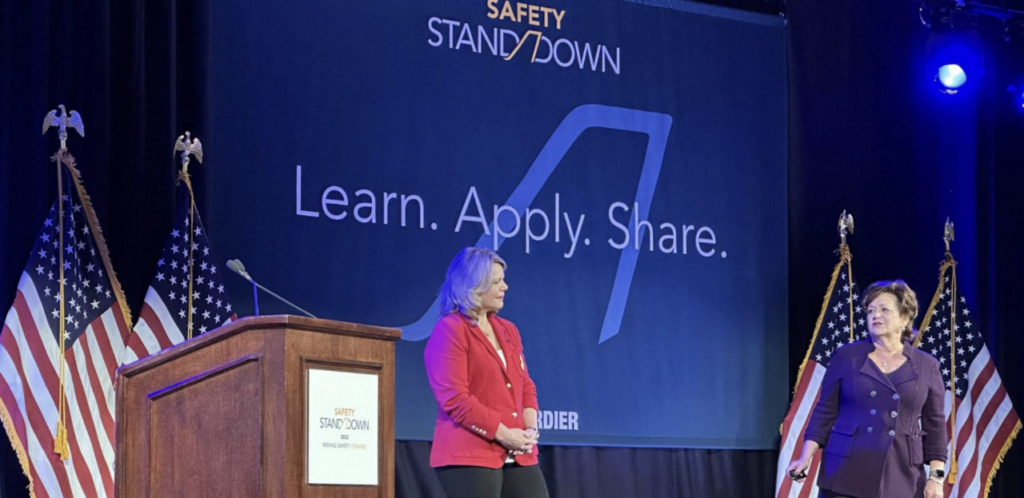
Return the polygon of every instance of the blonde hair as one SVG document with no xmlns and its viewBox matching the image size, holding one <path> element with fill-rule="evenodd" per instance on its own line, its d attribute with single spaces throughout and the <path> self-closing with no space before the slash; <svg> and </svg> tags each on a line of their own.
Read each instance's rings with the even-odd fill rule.
<svg viewBox="0 0 1024 498">
<path fill-rule="evenodd" d="M 914 320 L 917 316 L 919 308 L 916 294 L 904 281 L 897 279 L 898 280 L 876 282 L 870 285 L 865 292 L 862 303 L 865 308 L 883 293 L 887 293 L 892 294 L 895 298 L 897 303 L 898 311 L 901 317 L 908 317 L 909 321 L 907 325 L 903 330 L 901 334 L 901 340 L 906 343 L 910 341 L 916 335 L 916 331 L 912 327 Z"/>
<path fill-rule="evenodd" d="M 507 264 L 497 253 L 489 249 L 476 247 L 466 247 L 458 253 L 452 261 L 448 269 L 445 281 L 441 288 L 439 295 L 439 311 L 441 316 L 457 312 L 470 317 L 480 308 L 480 296 L 490 289 L 494 263 L 499 264 L 503 269 L 507 269 Z"/>
</svg>

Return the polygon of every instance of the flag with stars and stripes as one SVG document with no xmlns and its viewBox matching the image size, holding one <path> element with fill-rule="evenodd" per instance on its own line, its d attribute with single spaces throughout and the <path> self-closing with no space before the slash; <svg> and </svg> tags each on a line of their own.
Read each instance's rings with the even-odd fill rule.
<svg viewBox="0 0 1024 498">
<path fill-rule="evenodd" d="M 1006 391 L 984 340 L 982 327 L 972 315 L 965 297 L 956 289 L 955 262 L 948 255 L 941 267 L 939 285 L 922 322 L 917 347 L 935 356 L 940 361 L 940 370 L 947 388 L 945 399 L 949 455 L 946 472 L 956 469 L 955 484 L 946 481 L 945 498 L 976 498 L 988 496 L 989 489 L 1003 457 L 1021 428 L 1021 422 Z"/>
<path fill-rule="evenodd" d="M 53 158 L 62 162 L 61 192 L 46 217 L 17 288 L 14 302 L 7 314 L 0 338 L 0 417 L 30 484 L 29 495 L 36 497 L 112 497 L 114 488 L 114 375 L 129 332 L 130 317 L 118 281 L 113 273 L 99 225 L 70 155 L 63 151 Z M 57 430 L 59 420 L 66 429 L 66 438 Z M 65 458 L 55 451 L 55 447 L 66 449 Z M 60 289 L 62 278 L 64 286 L 63 309 Z M 61 351 L 61 322 L 65 326 Z"/>
<path fill-rule="evenodd" d="M 127 364 L 177 344 L 187 339 L 213 330 L 237 318 L 234 313 L 222 280 L 222 267 L 213 256 L 208 235 L 192 202 L 192 194 L 187 176 L 182 176 L 179 180 L 177 209 L 174 226 L 156 265 L 156 273 L 148 289 L 140 315 L 129 341 L 122 363 Z M 188 333 L 190 307 L 193 333 Z"/>
<path fill-rule="evenodd" d="M 833 352 L 842 345 L 867 338 L 866 321 L 854 280 L 851 273 L 851 254 L 844 244 L 840 249 L 841 258 L 834 269 L 814 331 L 808 352 L 800 368 L 793 401 L 781 427 L 781 446 L 776 478 L 776 497 L 818 498 L 819 492 L 815 477 L 820 465 L 821 451 L 815 454 L 807 471 L 808 477 L 802 484 L 789 479 L 786 470 L 791 462 L 801 455 L 805 431 L 813 409 L 819 398 L 821 384 Z"/>
</svg>

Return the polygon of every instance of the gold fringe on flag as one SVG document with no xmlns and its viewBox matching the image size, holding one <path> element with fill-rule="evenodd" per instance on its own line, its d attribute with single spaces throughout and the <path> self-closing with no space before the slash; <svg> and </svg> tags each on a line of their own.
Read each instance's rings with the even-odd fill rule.
<svg viewBox="0 0 1024 498">
<path fill-rule="evenodd" d="M 28 490 L 30 498 L 35 498 L 33 487 L 33 480 L 29 466 L 29 461 L 27 453 L 22 445 L 17 433 L 14 423 L 8 410 L 2 399 L 0 399 L 0 421 L 2 421 L 5 431 L 18 459 L 22 471 L 28 481 Z"/>
<path fill-rule="evenodd" d="M 71 179 L 82 203 L 84 212 L 91 231 L 95 244 L 110 280 L 111 286 L 123 318 L 126 330 L 130 330 L 130 326 L 132 322 L 131 314 L 124 294 L 111 263 L 109 250 L 89 196 L 85 190 L 73 156 L 65 151 L 59 151 L 50 160 L 57 161 L 59 156 L 64 155 L 62 161 L 72 174 Z"/>
<path fill-rule="evenodd" d="M 999 454 L 995 461 L 994 461 L 989 474 L 986 478 L 986 482 L 984 490 L 984 498 L 988 497 L 993 480 L 1002 463 L 1007 452 L 1021 430 L 1022 425 L 1019 419 L 1014 428 L 1001 449 Z"/>
<path fill-rule="evenodd" d="M 822 321 L 827 311 L 829 300 L 840 272 L 845 264 L 849 281 L 851 297 L 853 292 L 852 265 L 852 255 L 846 241 L 846 235 L 854 233 L 854 220 L 852 215 L 843 210 L 838 221 L 837 229 L 841 239 L 840 245 L 837 251 L 840 259 L 833 271 L 829 286 L 826 291 L 822 306 L 815 324 L 809 347 L 799 368 L 796 382 L 794 386 L 794 396 L 800 383 L 806 365 L 818 335 Z M 853 299 L 850 299 L 850 316 L 851 320 L 850 331 L 850 341 L 855 340 L 853 323 L 854 309 Z M 780 424 L 780 434 L 783 429 Z"/>
<path fill-rule="evenodd" d="M 845 266 L 848 270 L 847 276 L 852 274 L 848 272 L 852 261 L 852 255 L 846 243 L 842 243 L 837 251 L 840 256 L 840 260 L 836 265 L 833 270 L 830 282 L 825 294 L 820 312 L 815 324 L 807 352 L 804 359 L 799 367 L 798 374 L 794 388 L 794 395 L 799 385 L 806 365 L 809 360 L 811 352 L 818 336 L 821 324 L 828 308 L 829 299 L 833 291 L 840 272 Z"/>
<path fill-rule="evenodd" d="M 836 251 L 840 258 L 833 270 L 830 281 L 823 300 L 822 306 L 815 324 L 807 352 L 798 370 L 798 374 L 793 390 L 794 396 L 799 386 L 812 350 L 818 336 L 823 319 L 827 312 L 829 300 L 841 271 L 846 267 L 852 294 L 852 255 L 846 242 L 846 236 L 854 230 L 853 217 L 844 210 L 840 216 L 838 230 L 841 237 L 840 247 Z M 852 323 L 853 311 L 853 303 L 851 299 L 851 341 L 854 337 Z M 783 432 L 785 421 L 780 426 L 780 434 Z"/>
<path fill-rule="evenodd" d="M 947 258 L 940 264 L 939 275 L 939 284 L 928 307 L 920 326 L 921 333 L 918 334 L 913 344 L 914 347 L 919 348 L 923 340 L 923 331 L 927 330 L 930 325 L 934 310 L 942 296 L 942 282 L 945 274 L 948 269 L 957 264 L 950 253 L 946 253 Z"/>
<path fill-rule="evenodd" d="M 69 460 L 70 454 L 67 437 L 66 411 L 65 356 L 64 286 L 63 269 L 63 189 L 62 170 L 67 167 L 71 181 L 75 188 L 84 210 L 86 219 L 107 274 L 124 322 L 124 330 L 129 330 L 132 322 L 129 309 L 121 287 L 110 262 L 108 249 L 89 197 L 84 188 L 73 157 L 66 149 L 61 149 L 50 160 L 56 163 L 58 168 L 58 211 L 60 231 L 59 239 L 61 260 L 59 293 L 60 291 L 60 319 L 58 362 L 59 367 L 58 419 L 54 442 L 54 452 L 60 455 L 62 461 Z"/>
</svg>

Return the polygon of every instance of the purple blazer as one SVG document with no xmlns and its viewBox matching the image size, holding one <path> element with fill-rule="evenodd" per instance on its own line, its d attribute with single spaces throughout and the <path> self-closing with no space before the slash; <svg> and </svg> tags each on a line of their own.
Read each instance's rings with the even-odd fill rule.
<svg viewBox="0 0 1024 498">
<path fill-rule="evenodd" d="M 819 487 L 837 494 L 861 498 L 899 498 L 922 497 L 927 476 L 923 464 L 934 460 L 947 461 L 946 419 L 943 408 L 945 391 L 938 361 L 929 354 L 908 345 L 904 345 L 903 354 L 909 360 L 888 378 L 867 355 L 875 349 L 870 341 L 858 341 L 836 349 L 821 384 L 820 397 L 808 424 L 804 439 L 817 442 L 824 450 L 818 481 Z"/>
</svg>

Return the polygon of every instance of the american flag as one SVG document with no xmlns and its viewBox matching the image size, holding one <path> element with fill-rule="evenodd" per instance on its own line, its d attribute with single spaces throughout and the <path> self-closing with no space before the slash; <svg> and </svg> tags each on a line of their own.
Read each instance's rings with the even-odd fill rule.
<svg viewBox="0 0 1024 498">
<path fill-rule="evenodd" d="M 807 479 L 801 484 L 789 479 L 786 470 L 791 461 L 799 457 L 802 450 L 807 423 L 818 400 L 821 384 L 833 352 L 843 345 L 851 342 L 851 326 L 856 340 L 867 339 L 866 321 L 851 273 L 850 256 L 846 246 L 841 246 L 841 259 L 834 269 L 821 311 L 813 334 L 808 352 L 800 369 L 794 399 L 782 425 L 781 447 L 776 479 L 776 497 L 817 498 L 819 491 L 816 481 L 821 455 L 820 451 L 815 454 L 807 471 Z"/>
<path fill-rule="evenodd" d="M 113 497 L 114 429 L 114 373 L 128 336 L 130 319 L 120 287 L 112 272 L 105 245 L 89 201 L 79 181 L 72 157 L 63 152 L 63 247 L 58 233 L 61 223 L 56 202 L 46 217 L 18 286 L 13 306 L 7 313 L 0 339 L 0 415 L 24 472 L 30 481 L 30 494 L 35 497 Z M 69 459 L 64 461 L 53 451 L 60 410 L 59 393 L 61 382 L 59 357 L 62 353 L 64 360 L 63 382 L 66 395 L 66 422 Z M 60 353 L 60 294 L 61 266 L 65 288 L 64 303 L 65 349 Z"/>
<path fill-rule="evenodd" d="M 982 335 L 982 328 L 968 306 L 965 297 L 956 289 L 955 265 L 951 258 L 940 267 L 939 285 L 923 321 L 918 347 L 939 359 L 941 372 L 946 385 L 945 408 L 948 429 L 955 401 L 956 444 L 955 455 L 957 467 L 956 484 L 949 484 L 947 479 L 945 496 L 949 498 L 969 498 L 986 497 L 1000 462 L 1022 426 L 1004 387 Z M 953 430 L 947 429 L 951 441 L 949 445 L 950 460 L 945 468 L 949 473 L 954 453 L 952 445 Z M 951 340 L 955 340 L 955 355 L 951 351 Z"/>
<path fill-rule="evenodd" d="M 156 273 L 148 289 L 140 315 L 128 344 L 122 363 L 129 363 L 184 341 L 188 336 L 188 308 L 192 307 L 193 337 L 203 334 L 237 318 L 228 299 L 222 279 L 222 269 L 213 256 L 208 237 L 197 210 L 192 212 L 192 196 L 187 177 L 182 177 L 179 183 L 176 222 L 156 265 Z M 190 256 L 192 260 L 191 283 L 189 266 Z"/>
</svg>

